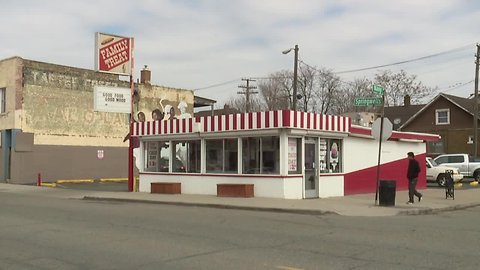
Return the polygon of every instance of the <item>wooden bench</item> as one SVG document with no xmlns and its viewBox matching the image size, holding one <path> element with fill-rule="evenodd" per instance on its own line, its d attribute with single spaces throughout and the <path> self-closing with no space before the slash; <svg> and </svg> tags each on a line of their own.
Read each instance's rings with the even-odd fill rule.
<svg viewBox="0 0 480 270">
<path fill-rule="evenodd" d="M 171 182 L 153 182 L 155 183 L 151 183 L 151 193 L 164 194 L 181 194 L 181 183 Z"/>
<path fill-rule="evenodd" d="M 252 184 L 217 184 L 217 196 L 220 197 L 243 197 L 245 198 L 254 197 L 254 185 Z"/>
</svg>

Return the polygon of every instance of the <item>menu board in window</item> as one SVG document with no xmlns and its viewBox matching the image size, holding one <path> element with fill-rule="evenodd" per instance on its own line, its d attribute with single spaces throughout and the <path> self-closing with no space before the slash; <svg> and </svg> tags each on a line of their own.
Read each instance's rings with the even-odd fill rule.
<svg viewBox="0 0 480 270">
<path fill-rule="evenodd" d="M 291 171 L 297 171 L 297 139 L 295 138 L 289 138 L 288 141 L 288 170 Z"/>
<path fill-rule="evenodd" d="M 159 154 L 158 143 L 156 142 L 147 142 L 147 165 L 146 167 L 148 171 L 155 171 L 157 170 L 158 154 Z"/>
</svg>

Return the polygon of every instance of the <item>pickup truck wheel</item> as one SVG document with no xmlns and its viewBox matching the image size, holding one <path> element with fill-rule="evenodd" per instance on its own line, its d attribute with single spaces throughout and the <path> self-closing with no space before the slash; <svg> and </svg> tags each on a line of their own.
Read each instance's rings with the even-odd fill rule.
<svg viewBox="0 0 480 270">
<path fill-rule="evenodd" d="M 446 175 L 444 174 L 439 174 L 437 177 L 437 181 L 436 179 L 437 184 L 441 187 L 444 187 L 446 182 Z"/>
<path fill-rule="evenodd" d="M 475 181 L 480 181 L 480 171 L 475 171 L 473 175 Z"/>
</svg>

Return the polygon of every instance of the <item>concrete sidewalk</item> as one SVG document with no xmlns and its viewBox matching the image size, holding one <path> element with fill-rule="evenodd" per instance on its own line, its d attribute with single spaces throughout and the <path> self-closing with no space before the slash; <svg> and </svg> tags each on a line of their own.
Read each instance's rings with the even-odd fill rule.
<svg viewBox="0 0 480 270">
<path fill-rule="evenodd" d="M 268 198 L 228 198 L 205 195 L 166 195 L 135 192 L 104 192 L 41 187 L 20 185 L 0 184 L 0 192 L 6 192 L 29 193 L 37 195 L 73 199 L 131 202 L 178 205 L 202 207 L 211 207 L 229 209 L 238 209 L 260 211 L 269 211 L 315 215 L 334 214 L 345 216 L 384 216 L 428 214 L 480 206 L 480 188 L 464 190 L 458 188 L 455 192 L 455 199 L 445 199 L 445 190 L 432 188 L 419 191 L 424 195 L 422 202 L 411 205 L 404 204 L 408 199 L 408 191 L 396 191 L 396 205 L 387 207 L 375 205 L 375 194 L 367 194 L 328 198 L 300 200 L 274 199 Z"/>
</svg>

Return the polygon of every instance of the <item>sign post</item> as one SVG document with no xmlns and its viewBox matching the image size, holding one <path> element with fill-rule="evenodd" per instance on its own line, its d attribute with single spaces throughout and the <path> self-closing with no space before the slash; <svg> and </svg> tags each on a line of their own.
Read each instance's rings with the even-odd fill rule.
<svg viewBox="0 0 480 270">
<path fill-rule="evenodd" d="M 382 145 L 382 141 L 384 129 L 384 114 L 385 92 L 383 87 L 375 85 L 374 84 L 372 89 L 374 93 L 381 94 L 382 96 L 381 121 L 380 119 L 379 145 L 377 167 L 376 186 L 375 205 L 377 205 L 379 191 L 380 175 L 381 150 Z"/>
<path fill-rule="evenodd" d="M 133 139 L 130 134 L 133 134 L 133 124 L 134 120 L 133 115 L 133 106 L 134 84 L 133 76 L 134 72 L 134 57 L 133 53 L 134 43 L 134 38 L 96 32 L 95 37 L 95 70 L 101 72 L 130 76 L 130 110 L 129 133 L 130 137 L 129 141 L 128 160 L 128 190 L 131 192 L 135 191 L 135 186 L 133 168 Z M 114 100 L 118 103 L 120 101 Z"/>
</svg>

